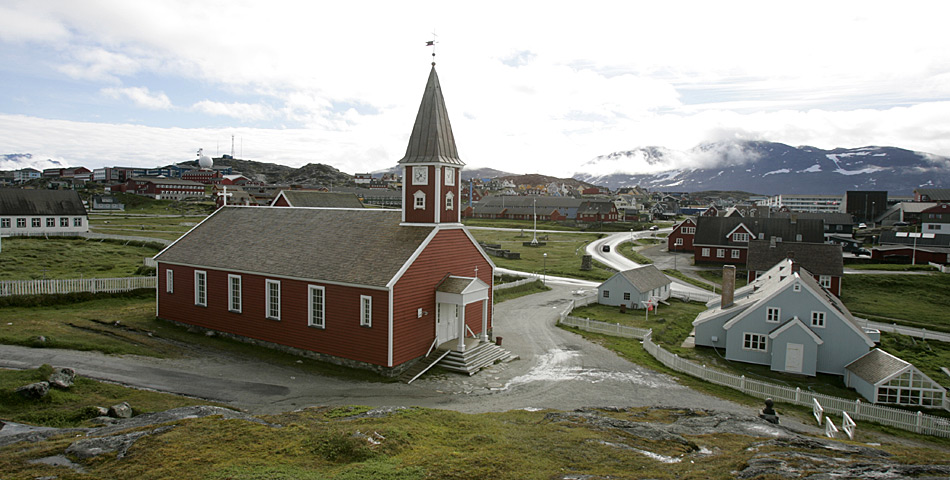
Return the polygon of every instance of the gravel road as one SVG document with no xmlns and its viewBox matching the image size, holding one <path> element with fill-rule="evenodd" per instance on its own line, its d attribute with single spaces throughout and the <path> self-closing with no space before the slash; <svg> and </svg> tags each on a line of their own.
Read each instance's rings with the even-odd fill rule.
<svg viewBox="0 0 950 480">
<path fill-rule="evenodd" d="M 565 410 L 588 406 L 635 406 L 698 407 L 750 414 L 758 413 L 753 409 L 696 392 L 680 385 L 672 378 L 628 362 L 608 350 L 554 326 L 558 313 L 570 302 L 572 285 L 560 285 L 551 291 L 507 301 L 496 306 L 495 335 L 503 337 L 503 346 L 521 359 L 496 365 L 471 377 L 451 373 L 427 374 L 412 384 L 360 382 L 317 375 L 292 366 L 273 365 L 214 350 L 200 350 L 184 359 L 159 359 L 131 355 L 109 356 L 97 353 L 0 345 L 0 368 L 32 368 L 44 363 L 75 368 L 80 375 L 127 385 L 222 402 L 253 413 L 276 413 L 314 405 L 361 404 L 375 406 L 409 405 L 448 409 L 469 413 L 494 412 L 525 408 L 548 408 Z"/>
</svg>

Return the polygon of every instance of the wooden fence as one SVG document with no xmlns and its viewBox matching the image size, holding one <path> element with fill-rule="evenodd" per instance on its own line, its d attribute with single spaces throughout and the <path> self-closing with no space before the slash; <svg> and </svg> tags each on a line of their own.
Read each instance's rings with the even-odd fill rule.
<svg viewBox="0 0 950 480">
<path fill-rule="evenodd" d="M 0 281 L 0 296 L 60 294 L 80 292 L 122 292 L 145 288 L 155 289 L 157 285 L 156 276 L 145 277 L 105 278 L 30 280 Z"/>
</svg>

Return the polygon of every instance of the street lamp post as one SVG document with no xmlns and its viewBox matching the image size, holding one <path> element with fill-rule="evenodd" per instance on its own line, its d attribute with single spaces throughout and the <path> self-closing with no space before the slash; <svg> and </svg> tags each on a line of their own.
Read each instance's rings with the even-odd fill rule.
<svg viewBox="0 0 950 480">
<path fill-rule="evenodd" d="M 543 267 L 542 284 L 546 286 L 546 259 L 548 255 L 549 254 L 545 253 L 543 255 Z"/>
</svg>

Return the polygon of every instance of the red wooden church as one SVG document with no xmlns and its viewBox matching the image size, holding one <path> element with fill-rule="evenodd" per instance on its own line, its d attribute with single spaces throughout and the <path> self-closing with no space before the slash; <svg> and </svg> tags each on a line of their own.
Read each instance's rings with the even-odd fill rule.
<svg viewBox="0 0 950 480">
<path fill-rule="evenodd" d="M 463 353 L 488 344 L 492 326 L 492 280 L 494 265 L 460 221 L 460 171 L 464 164 L 459 158 L 434 62 L 404 158 L 399 161 L 404 173 L 402 210 L 328 208 L 222 207 L 156 256 L 159 277 L 157 317 L 229 334 L 341 364 L 367 368 L 391 375 L 397 374 L 438 346 Z"/>
</svg>

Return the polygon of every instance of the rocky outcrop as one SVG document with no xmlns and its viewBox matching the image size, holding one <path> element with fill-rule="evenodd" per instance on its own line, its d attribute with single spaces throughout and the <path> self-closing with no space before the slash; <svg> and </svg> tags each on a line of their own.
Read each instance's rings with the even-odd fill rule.
<svg viewBox="0 0 950 480">
<path fill-rule="evenodd" d="M 69 389 L 73 384 L 76 373 L 74 369 L 67 367 L 56 367 L 53 371 L 48 380 L 49 384 L 53 387 L 63 389 Z"/>
<path fill-rule="evenodd" d="M 16 388 L 15 392 L 26 398 L 35 399 L 43 398 L 49 393 L 50 385 L 47 381 L 33 383 Z"/>
</svg>

